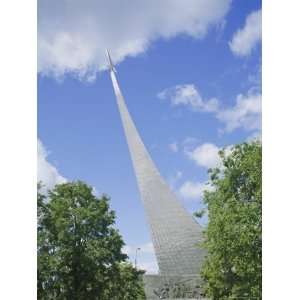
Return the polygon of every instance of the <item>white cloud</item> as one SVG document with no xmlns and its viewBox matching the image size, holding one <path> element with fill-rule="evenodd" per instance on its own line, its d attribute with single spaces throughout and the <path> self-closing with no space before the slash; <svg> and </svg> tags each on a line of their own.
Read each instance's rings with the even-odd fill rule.
<svg viewBox="0 0 300 300">
<path fill-rule="evenodd" d="M 208 100 L 204 100 L 199 92 L 193 84 L 187 84 L 185 85 L 176 85 L 176 86 L 165 90 L 159 93 L 158 97 L 162 99 L 169 99 L 172 106 L 184 105 L 196 112 L 208 112 L 213 113 L 216 118 L 225 125 L 224 131 L 231 132 L 239 128 L 242 128 L 247 131 L 254 131 L 252 130 L 261 131 L 261 92 L 255 87 L 251 88 L 246 95 L 240 94 L 236 96 L 236 104 L 232 107 L 226 108 L 222 108 L 218 99 L 212 98 Z"/>
<path fill-rule="evenodd" d="M 172 152 L 177 153 L 178 151 L 178 145 L 175 141 L 174 143 L 169 144 L 169 147 Z"/>
<path fill-rule="evenodd" d="M 213 187 L 209 182 L 198 182 L 186 181 L 179 189 L 179 193 L 183 198 L 188 199 L 197 199 L 199 200 L 203 195 L 205 190 L 206 191 L 213 191 L 214 188 Z"/>
<path fill-rule="evenodd" d="M 204 143 L 193 150 L 191 151 L 185 151 L 186 155 L 191 159 L 195 161 L 198 165 L 207 168 L 212 168 L 219 167 L 221 164 L 221 159 L 218 153 L 220 150 L 216 145 L 209 143 Z"/>
<path fill-rule="evenodd" d="M 192 160 L 199 166 L 207 168 L 218 168 L 223 169 L 222 159 L 221 158 L 219 154 L 219 151 L 224 151 L 225 157 L 229 156 L 232 152 L 233 147 L 232 145 L 228 145 L 224 147 L 219 147 L 214 144 L 210 143 L 206 143 L 199 145 L 192 148 L 185 148 L 184 151 L 185 155 Z"/>
<path fill-rule="evenodd" d="M 209 168 L 214 168 L 218 167 L 222 170 L 224 167 L 221 159 L 219 155 L 219 151 L 222 150 L 224 151 L 226 157 L 232 153 L 233 146 L 231 145 L 221 148 L 220 148 L 213 144 L 209 143 L 205 143 L 195 147 L 191 150 L 185 148 L 184 153 L 198 165 L 202 167 Z M 186 199 L 199 199 L 203 197 L 204 191 L 213 191 L 214 187 L 212 186 L 209 180 L 205 182 L 186 181 L 182 184 L 178 191 L 181 196 Z"/>
<path fill-rule="evenodd" d="M 230 132 L 238 128 L 242 128 L 247 131 L 253 131 L 251 130 L 261 131 L 261 93 L 254 93 L 250 92 L 246 95 L 241 94 L 236 97 L 236 103 L 234 107 L 222 110 L 219 111 L 216 115 L 217 119 L 225 124 L 225 131 Z"/>
<path fill-rule="evenodd" d="M 177 106 L 181 105 L 188 106 L 191 110 L 196 111 L 210 112 L 214 112 L 218 110 L 219 103 L 216 98 L 212 98 L 208 100 L 204 100 L 199 92 L 193 84 L 185 84 L 181 85 L 177 85 L 174 87 L 166 89 L 159 93 L 158 96 L 161 99 L 170 99 L 172 106 Z"/>
<path fill-rule="evenodd" d="M 51 164 L 47 161 L 48 152 L 47 151 L 44 146 L 40 140 L 38 140 L 38 147 L 37 151 L 38 157 L 37 156 L 38 164 L 38 173 L 37 177 L 38 181 L 42 181 L 42 184 L 45 186 L 42 188 L 42 192 L 46 193 L 46 190 L 51 189 L 57 184 L 63 183 L 67 181 L 66 180 L 63 176 L 59 174 L 58 170 Z"/>
<path fill-rule="evenodd" d="M 136 0 L 126 1 L 118 0 L 114 1 L 94 0 L 54 0 L 50 1 L 40 0 L 38 4 L 38 69 L 40 73 L 59 77 L 68 72 L 85 79 L 93 79 L 97 71 L 105 69 L 107 64 L 105 56 L 105 48 L 111 49 L 112 56 L 116 63 L 121 61 L 128 56 L 135 56 L 145 51 L 153 41 L 159 38 L 171 38 L 179 34 L 184 34 L 196 38 L 201 38 L 205 35 L 209 27 L 221 24 L 230 7 L 231 0 L 158 0 L 146 1 Z"/>
<path fill-rule="evenodd" d="M 256 45 L 261 41 L 262 33 L 262 20 L 261 10 L 253 12 L 247 16 L 245 24 L 243 28 L 238 30 L 234 35 L 232 39 L 229 43 L 230 48 L 233 53 L 238 56 L 245 56 L 249 55 Z"/>
</svg>

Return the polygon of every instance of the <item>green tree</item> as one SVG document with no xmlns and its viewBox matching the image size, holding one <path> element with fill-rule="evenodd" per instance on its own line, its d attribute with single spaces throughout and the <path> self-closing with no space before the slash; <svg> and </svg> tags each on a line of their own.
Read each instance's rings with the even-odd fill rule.
<svg viewBox="0 0 300 300">
<path fill-rule="evenodd" d="M 81 182 L 72 182 L 58 185 L 48 193 L 48 197 L 38 192 L 38 274 L 38 299 L 80 300 L 136 299 L 143 299 L 143 289 L 141 275 L 144 272 L 138 271 L 126 262 L 127 256 L 120 251 L 124 243 L 118 231 L 114 228 L 115 214 L 109 207 L 109 198 L 105 196 L 98 198 L 92 193 L 92 188 Z M 121 288 L 120 283 L 127 279 L 126 286 Z"/>
<path fill-rule="evenodd" d="M 202 270 L 207 295 L 213 299 L 261 299 L 262 265 L 261 267 L 262 249 L 261 233 L 262 227 L 262 187 L 261 183 L 262 169 L 262 149 L 259 141 L 235 146 L 230 155 L 225 155 L 224 151 L 219 152 L 223 162 L 223 168 L 209 171 L 214 191 L 205 193 L 204 200 L 207 205 L 209 220 L 205 233 L 204 246 L 207 250 L 207 257 Z"/>
<path fill-rule="evenodd" d="M 127 262 L 119 264 L 119 275 L 120 273 L 119 279 L 114 283 L 113 289 L 117 293 L 114 295 L 115 299 L 129 300 L 138 299 L 145 299 L 144 289 L 144 285 L 142 279 L 143 271 L 138 270 L 132 266 L 133 265 Z"/>
</svg>

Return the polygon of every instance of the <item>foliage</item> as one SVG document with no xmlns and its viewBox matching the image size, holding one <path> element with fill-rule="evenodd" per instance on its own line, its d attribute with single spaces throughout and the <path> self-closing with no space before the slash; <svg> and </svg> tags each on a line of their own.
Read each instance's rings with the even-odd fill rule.
<svg viewBox="0 0 300 300">
<path fill-rule="evenodd" d="M 144 299 L 141 277 L 143 272 L 137 270 L 126 262 L 127 256 L 120 251 L 124 244 L 118 231 L 114 228 L 115 214 L 109 207 L 109 199 L 105 196 L 98 198 L 92 194 L 92 188 L 81 182 L 73 182 L 58 185 L 48 193 L 48 197 L 38 192 L 37 200 L 38 206 L 38 299 L 79 300 L 87 299 L 91 300 L 132 299 Z"/>
<path fill-rule="evenodd" d="M 114 290 L 118 292 L 115 294 L 115 299 L 129 300 L 138 299 L 138 300 L 145 299 L 144 289 L 143 285 L 142 276 L 144 272 L 136 269 L 132 265 L 127 262 L 119 264 L 120 276 L 115 285 Z"/>
<path fill-rule="evenodd" d="M 207 250 L 207 257 L 202 270 L 202 275 L 206 284 L 205 288 L 207 295 L 213 299 L 261 299 L 261 292 L 262 268 L 261 264 L 262 252 L 261 232 L 262 228 L 262 202 L 261 167 L 262 151 L 260 142 L 252 142 L 235 146 L 229 155 L 225 155 L 225 151 L 219 152 L 223 162 L 223 168 L 210 170 L 210 175 L 214 191 L 205 193 L 204 197 L 208 210 L 209 220 L 205 234 L 204 246 Z"/>
</svg>

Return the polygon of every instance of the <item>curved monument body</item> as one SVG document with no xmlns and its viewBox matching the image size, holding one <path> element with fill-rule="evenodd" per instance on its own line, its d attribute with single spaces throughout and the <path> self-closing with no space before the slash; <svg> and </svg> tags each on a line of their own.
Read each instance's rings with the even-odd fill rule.
<svg viewBox="0 0 300 300">
<path fill-rule="evenodd" d="M 110 60 L 110 73 L 115 93 L 120 114 L 136 176 L 141 196 L 150 228 L 152 239 L 159 268 L 159 274 L 163 276 L 194 275 L 198 275 L 200 271 L 200 267 L 203 256 L 203 251 L 199 248 L 199 244 L 201 237 L 201 227 L 187 211 L 185 210 L 167 184 L 163 180 L 144 145 L 127 108 L 116 78 L 115 70 Z"/>
</svg>

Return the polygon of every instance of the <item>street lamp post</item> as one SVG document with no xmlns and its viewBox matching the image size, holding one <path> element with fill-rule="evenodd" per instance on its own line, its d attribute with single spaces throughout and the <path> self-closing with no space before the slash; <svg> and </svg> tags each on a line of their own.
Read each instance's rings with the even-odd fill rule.
<svg viewBox="0 0 300 300">
<path fill-rule="evenodd" d="M 137 268 L 137 254 L 138 250 L 140 250 L 142 249 L 138 247 L 137 249 L 136 247 L 135 260 L 135 268 Z"/>
</svg>

